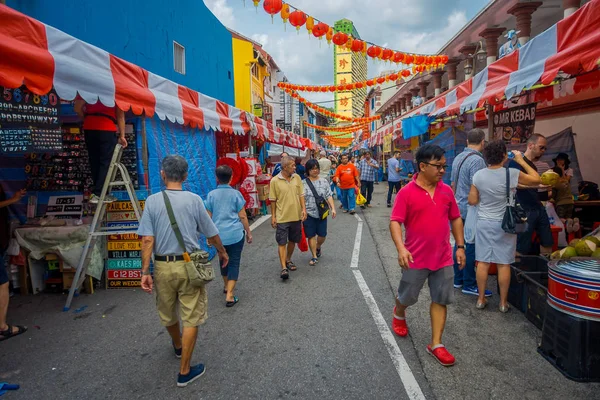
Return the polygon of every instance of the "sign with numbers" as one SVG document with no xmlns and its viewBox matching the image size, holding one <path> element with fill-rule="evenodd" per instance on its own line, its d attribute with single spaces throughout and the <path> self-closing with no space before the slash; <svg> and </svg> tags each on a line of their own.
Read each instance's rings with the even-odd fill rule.
<svg viewBox="0 0 600 400">
<path fill-rule="evenodd" d="M 13 89 L 0 87 L 0 153 L 56 152 L 62 151 L 62 135 L 59 118 L 60 102 L 57 94 L 53 91 L 45 95 L 36 95 L 24 87 Z"/>
<path fill-rule="evenodd" d="M 83 195 L 73 195 L 71 196 L 51 196 L 49 199 L 46 211 L 46 215 L 61 218 L 81 218 L 83 210 Z"/>
</svg>

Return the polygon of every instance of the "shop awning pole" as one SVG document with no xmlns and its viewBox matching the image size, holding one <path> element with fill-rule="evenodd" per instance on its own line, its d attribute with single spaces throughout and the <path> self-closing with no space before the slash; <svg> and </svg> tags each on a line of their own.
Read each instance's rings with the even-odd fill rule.
<svg viewBox="0 0 600 400">
<path fill-rule="evenodd" d="M 141 124 L 142 146 L 142 163 L 144 174 L 144 183 L 149 193 L 150 193 L 149 180 L 148 152 L 148 147 L 146 129 L 146 117 L 142 115 Z"/>
<path fill-rule="evenodd" d="M 494 109 L 492 105 L 488 105 L 487 107 L 488 115 L 488 132 L 486 136 L 486 140 L 489 142 L 491 140 L 489 139 L 493 137 L 493 117 Z"/>
</svg>

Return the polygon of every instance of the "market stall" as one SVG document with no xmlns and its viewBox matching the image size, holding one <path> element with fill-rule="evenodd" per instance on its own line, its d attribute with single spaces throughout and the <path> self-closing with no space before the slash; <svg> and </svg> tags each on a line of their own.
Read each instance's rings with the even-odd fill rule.
<svg viewBox="0 0 600 400">
<path fill-rule="evenodd" d="M 126 113 L 128 146 L 122 160 L 132 178 L 141 206 L 148 195 L 161 189 L 160 160 L 168 154 L 180 154 L 190 162 L 189 178 L 184 187 L 203 196 L 216 186 L 214 174 L 219 151 L 238 155 L 250 149 L 253 142 L 277 141 L 296 148 L 305 146 L 296 135 L 274 128 L 266 122 L 227 104 L 164 78 L 0 4 L 0 122 L 0 182 L 8 196 L 23 188 L 28 190 L 27 197 L 10 208 L 14 235 L 21 250 L 13 261 L 23 264 L 15 269 L 15 284 L 27 283 L 33 292 L 44 290 L 44 280 L 57 265 L 51 258 L 58 257 L 60 271 L 75 268 L 94 208 L 87 203 L 90 181 L 87 152 L 79 119 L 73 111 L 73 100 L 80 99 L 89 104 L 100 103 L 107 107 L 116 107 Z M 106 270 L 107 287 L 131 287 L 131 283 L 139 283 L 141 262 L 139 238 L 134 233 L 137 223 L 126 191 L 112 192 L 119 199 L 107 209 L 106 226 L 133 230 L 131 234 L 110 236 L 107 243 L 94 251 L 95 256 L 88 273 L 98 280 Z M 33 265 L 38 261 L 44 261 L 40 272 Z M 122 284 L 108 285 L 111 280 Z M 69 286 L 63 279 L 63 290 Z M 206 241 L 199 244 L 206 249 Z"/>
</svg>

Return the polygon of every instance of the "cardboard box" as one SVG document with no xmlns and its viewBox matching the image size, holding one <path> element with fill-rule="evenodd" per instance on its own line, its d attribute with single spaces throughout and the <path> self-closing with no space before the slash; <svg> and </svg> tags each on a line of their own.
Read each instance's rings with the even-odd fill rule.
<svg viewBox="0 0 600 400">
<path fill-rule="evenodd" d="M 75 273 L 74 271 L 72 272 L 63 272 L 62 276 L 63 282 L 63 288 L 64 290 L 69 289 L 73 283 Z"/>
</svg>

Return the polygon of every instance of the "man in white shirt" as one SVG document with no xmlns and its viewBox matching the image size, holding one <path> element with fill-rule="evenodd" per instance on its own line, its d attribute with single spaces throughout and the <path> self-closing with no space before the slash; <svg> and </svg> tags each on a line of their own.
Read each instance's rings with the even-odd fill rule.
<svg viewBox="0 0 600 400">
<path fill-rule="evenodd" d="M 320 157 L 318 161 L 320 169 L 319 178 L 327 180 L 329 183 L 330 179 L 330 171 L 332 163 L 331 162 L 326 156 L 326 153 L 323 149 L 320 153 Z"/>
</svg>

